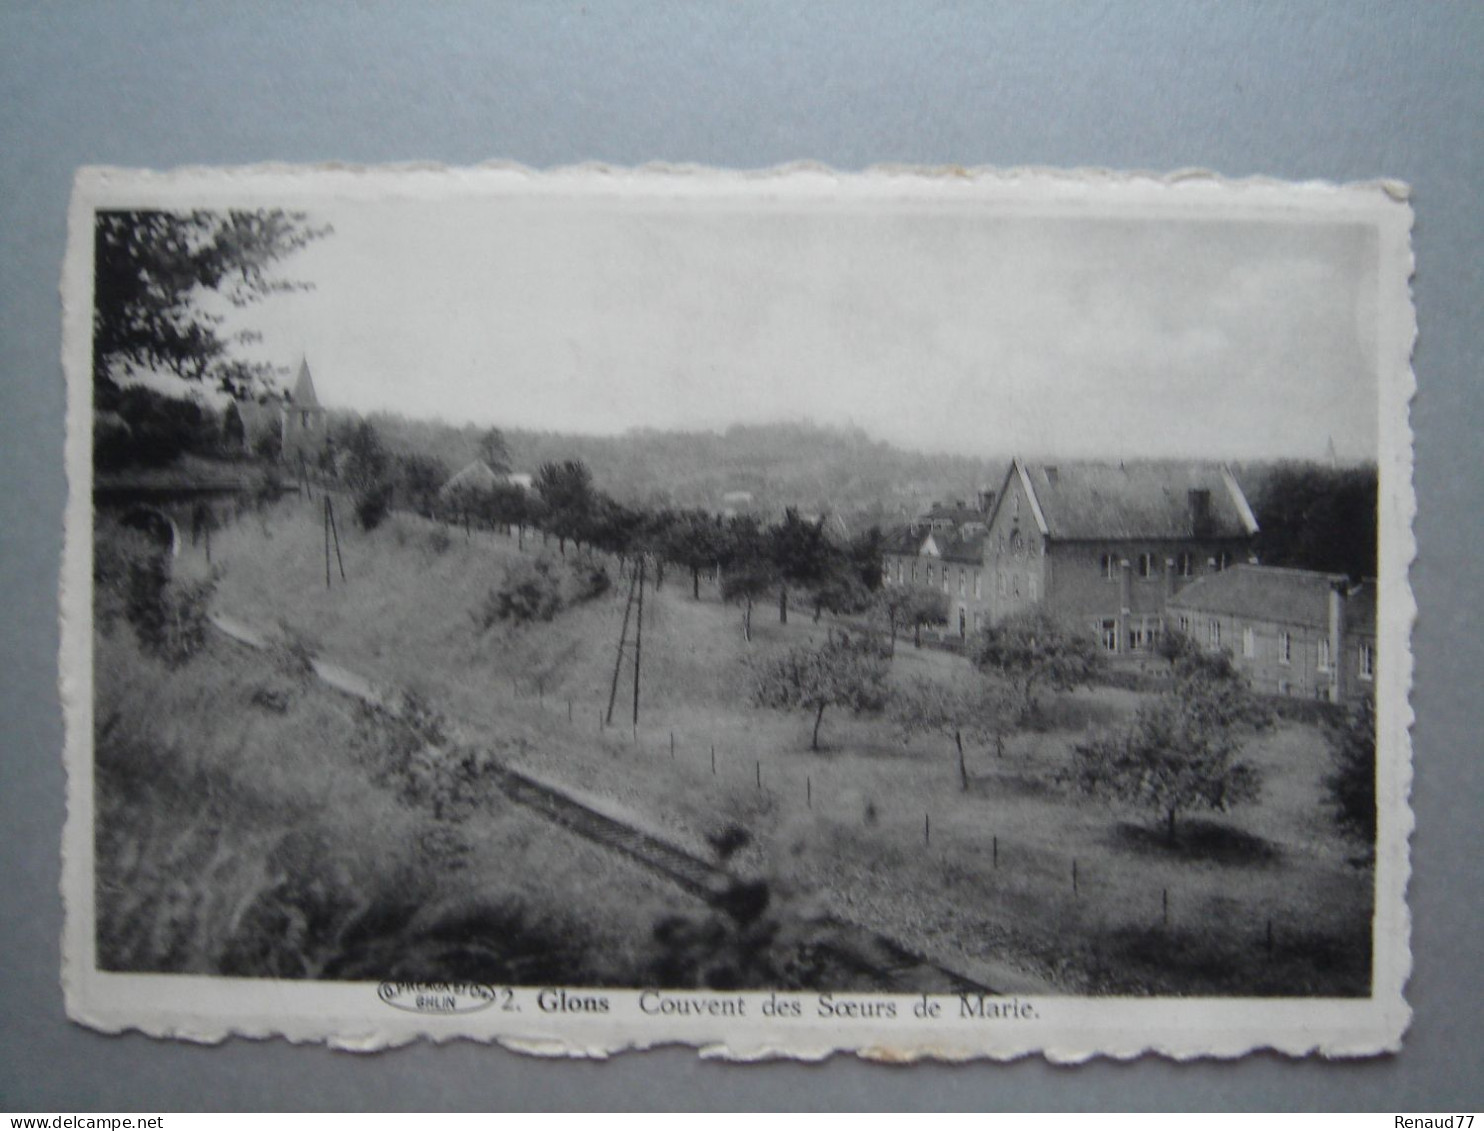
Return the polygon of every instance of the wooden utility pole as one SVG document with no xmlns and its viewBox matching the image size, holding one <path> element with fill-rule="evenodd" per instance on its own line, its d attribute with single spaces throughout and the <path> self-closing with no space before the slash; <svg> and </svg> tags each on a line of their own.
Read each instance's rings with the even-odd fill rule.
<svg viewBox="0 0 1484 1131">
<path fill-rule="evenodd" d="M 338 529 L 333 512 L 333 503 L 327 495 L 325 501 L 329 531 L 333 537 L 335 554 L 342 582 L 346 580 L 338 534 Z M 327 575 L 328 573 L 328 556 L 327 558 Z"/>
<path fill-rule="evenodd" d="M 325 567 L 325 580 L 327 590 L 331 587 L 330 550 L 330 533 L 329 500 L 326 496 L 323 514 Z"/>
<path fill-rule="evenodd" d="M 624 650 L 627 640 L 628 626 L 637 586 L 637 574 L 631 577 L 631 583 L 625 607 L 620 637 L 617 644 L 614 669 L 610 689 L 610 695 L 607 707 L 606 718 L 607 725 L 611 725 L 616 700 L 616 696 Z"/>
<path fill-rule="evenodd" d="M 636 731 L 639 711 L 642 649 L 643 606 L 646 558 L 641 556 L 639 560 L 638 580 L 638 594 L 636 612 L 636 631 L 634 649 L 633 712 L 633 725 Z"/>
</svg>

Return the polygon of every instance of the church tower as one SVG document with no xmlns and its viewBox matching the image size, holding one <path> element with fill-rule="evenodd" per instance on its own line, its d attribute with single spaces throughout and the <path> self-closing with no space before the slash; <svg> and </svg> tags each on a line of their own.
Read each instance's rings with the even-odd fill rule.
<svg viewBox="0 0 1484 1131">
<path fill-rule="evenodd" d="M 302 359 L 294 385 L 282 404 L 282 454 L 285 461 L 296 462 L 301 455 L 307 460 L 313 460 L 324 446 L 326 435 L 326 413 L 318 398 L 306 359 Z"/>
</svg>

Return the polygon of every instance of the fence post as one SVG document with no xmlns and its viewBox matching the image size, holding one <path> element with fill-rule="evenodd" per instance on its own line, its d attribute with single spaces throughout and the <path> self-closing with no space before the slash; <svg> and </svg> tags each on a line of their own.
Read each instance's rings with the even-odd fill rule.
<svg viewBox="0 0 1484 1131">
<path fill-rule="evenodd" d="M 924 838 L 925 844 L 930 844 L 930 815 L 925 813 L 924 818 Z"/>
<path fill-rule="evenodd" d="M 1168 888 L 1162 889 L 1162 927 L 1168 927 L 1169 919 L 1169 903 Z"/>
<path fill-rule="evenodd" d="M 711 771 L 714 776 L 717 771 L 715 746 L 713 742 L 710 747 L 711 765 Z"/>
<path fill-rule="evenodd" d="M 992 839 L 992 868 L 998 869 L 998 838 L 996 834 Z"/>
<path fill-rule="evenodd" d="M 812 778 L 806 775 L 806 807 L 812 810 Z"/>
<path fill-rule="evenodd" d="M 1072 882 L 1074 897 L 1078 894 L 1079 887 L 1078 876 L 1078 861 L 1074 858 L 1072 864 Z"/>
</svg>

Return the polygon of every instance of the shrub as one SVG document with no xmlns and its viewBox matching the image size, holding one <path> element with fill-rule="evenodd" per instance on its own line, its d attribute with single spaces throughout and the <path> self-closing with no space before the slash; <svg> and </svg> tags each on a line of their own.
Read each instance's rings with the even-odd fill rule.
<svg viewBox="0 0 1484 1131">
<path fill-rule="evenodd" d="M 452 542 L 451 537 L 446 528 L 442 526 L 437 526 L 429 532 L 427 539 L 427 545 L 435 554 L 440 556 L 448 551 Z"/>
<path fill-rule="evenodd" d="M 386 517 L 389 512 L 393 495 L 393 486 L 389 482 L 375 481 L 359 489 L 356 494 L 354 503 L 356 518 L 362 529 L 369 532 L 376 529 Z"/>
<path fill-rule="evenodd" d="M 552 620 L 562 605 L 560 580 L 549 559 L 541 558 L 534 561 L 521 561 L 508 566 L 501 584 L 489 592 L 475 620 L 482 628 L 488 628 L 498 621 L 513 621 L 519 624 Z"/>
<path fill-rule="evenodd" d="M 507 567 L 501 584 L 490 591 L 474 616 L 476 624 L 486 630 L 499 621 L 512 621 L 518 624 L 550 621 L 566 607 L 600 597 L 612 588 L 611 578 L 605 565 L 593 555 L 585 552 L 564 560 L 543 557 L 533 560 L 520 560 Z"/>
<path fill-rule="evenodd" d="M 563 586 L 563 599 L 568 604 L 576 604 L 603 596 L 612 588 L 612 581 L 606 566 L 594 554 L 585 551 L 567 560 L 567 584 Z"/>
<path fill-rule="evenodd" d="M 132 626 L 142 646 L 174 667 L 184 664 L 205 645 L 208 606 L 215 584 L 214 578 L 190 583 L 170 578 L 170 557 L 141 532 L 112 526 L 97 530 L 94 559 L 95 613 L 101 630 L 108 634 L 121 617 Z"/>
</svg>

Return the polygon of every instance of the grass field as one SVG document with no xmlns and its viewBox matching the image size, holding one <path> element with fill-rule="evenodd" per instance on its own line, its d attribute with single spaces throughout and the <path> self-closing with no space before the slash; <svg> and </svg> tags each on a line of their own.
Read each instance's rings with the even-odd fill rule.
<svg viewBox="0 0 1484 1131">
<path fill-rule="evenodd" d="M 1056 778 L 1085 729 L 1125 720 L 1140 701 L 1134 693 L 1094 687 L 1050 703 L 1046 728 L 1013 736 L 1003 759 L 981 749 L 970 752 L 971 789 L 960 790 L 951 741 L 918 738 L 908 745 L 882 720 L 826 714 L 821 753 L 807 752 L 810 720 L 748 706 L 748 660 L 825 634 L 796 610 L 785 627 L 766 603 L 754 610 L 752 644 L 742 640 L 740 612 L 704 588 L 702 601 L 691 600 L 688 576 L 674 574 L 646 601 L 640 723 L 635 740 L 627 714 L 631 685 L 621 686 L 614 728 L 601 727 L 624 602 L 618 591 L 533 627 L 479 629 L 473 615 L 520 550 L 502 534 L 452 532 L 400 513 L 372 534 L 339 525 L 347 579 L 326 587 L 321 505 L 292 498 L 216 533 L 212 559 L 220 574 L 214 607 L 256 626 L 276 629 L 371 679 L 415 692 L 451 719 L 459 741 L 498 749 L 500 756 L 631 822 L 704 855 L 709 837 L 736 823 L 753 836 L 735 863 L 770 882 L 780 906 L 801 917 L 822 909 L 859 921 L 1000 990 L 1133 994 L 1355 995 L 1369 993 L 1371 873 L 1352 866 L 1321 800 L 1326 748 L 1316 727 L 1285 723 L 1254 741 L 1249 753 L 1266 777 L 1260 803 L 1230 815 L 1186 819 L 1178 848 L 1165 847 L 1150 815 L 1116 810 L 1066 792 Z M 603 922 L 609 938 L 635 933 L 609 953 L 634 963 L 664 895 L 648 880 L 626 872 L 603 887 L 634 894 L 635 914 L 616 908 Z M 533 902 L 562 907 L 592 888 L 590 880 L 546 866 L 547 853 L 534 838 L 519 861 Z M 300 753 L 273 772 L 322 778 L 315 737 L 288 717 L 271 719 L 274 748 Z M 891 679 L 962 671 L 964 660 L 899 642 Z M 470 855 L 468 867 L 497 870 L 498 838 Z M 185 547 L 177 572 L 204 575 L 204 547 Z M 468 891 L 467 873 L 428 880 Z M 381 869 L 363 858 L 369 884 Z"/>
</svg>

